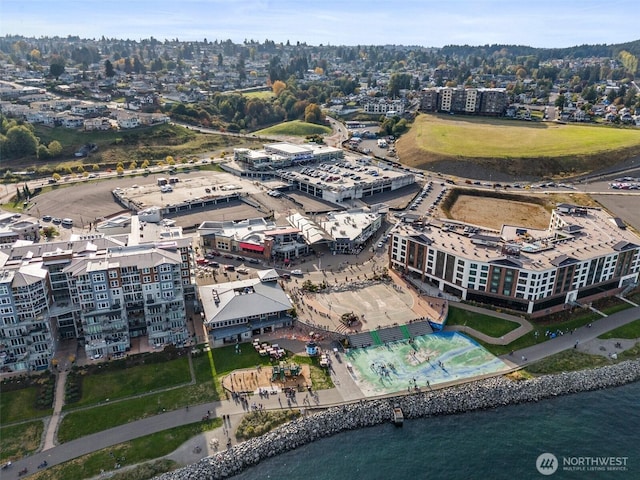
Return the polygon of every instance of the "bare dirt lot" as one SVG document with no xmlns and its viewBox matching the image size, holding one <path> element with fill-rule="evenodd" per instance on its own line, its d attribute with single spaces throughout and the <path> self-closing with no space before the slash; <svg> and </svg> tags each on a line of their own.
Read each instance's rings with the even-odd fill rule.
<svg viewBox="0 0 640 480">
<path fill-rule="evenodd" d="M 549 226 L 550 214 L 540 205 L 494 198 L 485 198 L 476 196 L 460 195 L 449 211 L 454 219 L 475 225 L 483 226 L 498 230 L 505 224 L 529 227 L 529 228 L 544 229 Z"/>
</svg>

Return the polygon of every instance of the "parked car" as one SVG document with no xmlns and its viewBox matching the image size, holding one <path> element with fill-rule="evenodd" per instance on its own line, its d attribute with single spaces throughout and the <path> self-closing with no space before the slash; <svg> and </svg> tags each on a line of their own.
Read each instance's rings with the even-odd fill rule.
<svg viewBox="0 0 640 480">
<path fill-rule="evenodd" d="M 302 276 L 303 274 L 302 270 L 296 269 L 291 271 L 291 274 L 297 276 Z"/>
<path fill-rule="evenodd" d="M 249 258 L 248 261 L 249 263 L 254 264 L 258 264 L 261 262 L 258 259 L 254 258 Z"/>
<path fill-rule="evenodd" d="M 235 271 L 235 266 L 233 265 L 225 265 L 225 270 L 230 271 Z"/>
<path fill-rule="evenodd" d="M 48 215 L 44 215 L 42 218 L 42 220 L 46 222 L 50 222 L 52 220 L 52 216 Z"/>
<path fill-rule="evenodd" d="M 244 267 L 241 267 L 236 269 L 237 272 L 243 274 L 248 274 L 249 272 L 249 270 L 248 269 Z"/>
<path fill-rule="evenodd" d="M 280 273 L 280 278 L 287 280 L 289 280 L 291 277 L 291 275 L 287 273 L 282 273 L 281 275 Z"/>
<path fill-rule="evenodd" d="M 63 220 L 57 217 L 55 217 L 52 219 L 52 223 L 56 224 L 60 224 L 62 221 Z"/>
</svg>

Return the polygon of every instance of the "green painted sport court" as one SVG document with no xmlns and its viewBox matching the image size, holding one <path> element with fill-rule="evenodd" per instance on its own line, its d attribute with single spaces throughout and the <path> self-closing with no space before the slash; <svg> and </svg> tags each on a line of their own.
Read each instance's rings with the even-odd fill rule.
<svg viewBox="0 0 640 480">
<path fill-rule="evenodd" d="M 483 375 L 498 373 L 509 370 L 507 365 L 470 338 L 458 332 L 440 332 L 392 342 L 387 344 L 349 350 L 346 356 L 351 376 L 364 395 L 368 397 L 382 395 L 421 388 L 438 384 L 464 380 Z"/>
</svg>

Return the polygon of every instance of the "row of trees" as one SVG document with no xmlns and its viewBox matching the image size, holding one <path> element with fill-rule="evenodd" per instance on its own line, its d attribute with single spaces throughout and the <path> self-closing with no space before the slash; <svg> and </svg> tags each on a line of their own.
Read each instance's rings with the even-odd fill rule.
<svg viewBox="0 0 640 480">
<path fill-rule="evenodd" d="M 59 157 L 62 154 L 63 148 L 60 142 L 56 140 L 51 141 L 48 145 L 41 144 L 39 138 L 35 135 L 33 127 L 29 124 L 19 122 L 0 115 L 0 157 L 8 159 L 14 159 L 23 157 L 36 155 L 39 159 L 50 159 Z"/>
</svg>

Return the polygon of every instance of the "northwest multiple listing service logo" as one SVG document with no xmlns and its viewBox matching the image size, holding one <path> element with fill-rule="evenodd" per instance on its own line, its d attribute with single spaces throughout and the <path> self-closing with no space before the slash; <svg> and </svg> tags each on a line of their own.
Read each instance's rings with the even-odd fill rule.
<svg viewBox="0 0 640 480">
<path fill-rule="evenodd" d="M 536 461 L 536 467 L 539 473 L 543 475 L 551 475 L 555 473 L 558 468 L 558 459 L 554 454 L 550 453 L 544 453 L 539 455 Z"/>
<path fill-rule="evenodd" d="M 628 457 L 616 456 L 563 456 L 558 459 L 554 454 L 546 452 L 539 455 L 536 460 L 536 468 L 540 474 L 546 476 L 553 475 L 557 470 L 566 471 L 589 472 L 612 472 L 617 471 L 624 472 L 628 471 Z"/>
</svg>

